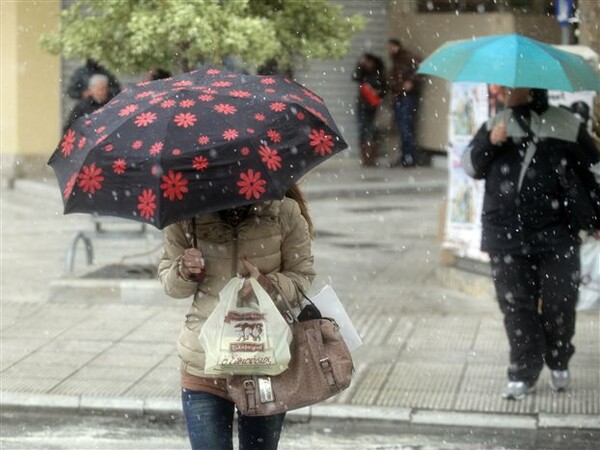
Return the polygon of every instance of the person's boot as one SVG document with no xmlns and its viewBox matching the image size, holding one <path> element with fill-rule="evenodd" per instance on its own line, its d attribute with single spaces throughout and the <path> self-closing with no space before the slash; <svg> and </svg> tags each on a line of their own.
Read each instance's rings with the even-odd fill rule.
<svg viewBox="0 0 600 450">
<path fill-rule="evenodd" d="M 369 166 L 371 165 L 370 160 L 370 150 L 369 146 L 367 142 L 361 142 L 360 145 L 360 149 L 361 165 L 364 166 Z"/>
</svg>

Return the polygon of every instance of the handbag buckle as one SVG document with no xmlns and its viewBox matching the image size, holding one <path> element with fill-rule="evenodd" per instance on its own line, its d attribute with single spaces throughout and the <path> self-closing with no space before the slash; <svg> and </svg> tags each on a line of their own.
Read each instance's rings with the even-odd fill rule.
<svg viewBox="0 0 600 450">
<path fill-rule="evenodd" d="M 329 357 L 326 357 L 321 359 L 320 358 L 319 362 L 321 366 L 324 370 L 329 370 L 331 369 L 331 365 Z"/>
<path fill-rule="evenodd" d="M 245 380 L 243 383 L 245 389 L 248 390 L 254 390 L 255 385 L 254 380 L 250 379 L 251 380 Z"/>
</svg>

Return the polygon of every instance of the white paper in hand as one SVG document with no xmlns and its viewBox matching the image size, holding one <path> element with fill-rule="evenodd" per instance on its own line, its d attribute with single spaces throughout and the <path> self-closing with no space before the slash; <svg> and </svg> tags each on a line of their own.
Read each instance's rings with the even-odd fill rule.
<svg viewBox="0 0 600 450">
<path fill-rule="evenodd" d="M 340 332 L 350 351 L 353 351 L 362 345 L 362 340 L 357 332 L 340 300 L 331 285 L 326 285 L 321 291 L 311 298 L 320 311 L 322 316 L 334 319 L 340 327 Z"/>
</svg>

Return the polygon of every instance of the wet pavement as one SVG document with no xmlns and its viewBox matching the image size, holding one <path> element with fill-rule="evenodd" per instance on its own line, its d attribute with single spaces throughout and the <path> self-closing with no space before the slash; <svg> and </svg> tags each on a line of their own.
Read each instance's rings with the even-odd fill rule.
<svg viewBox="0 0 600 450">
<path fill-rule="evenodd" d="M 317 231 L 313 247 L 318 275 L 312 290 L 316 293 L 326 282 L 333 285 L 366 343 L 354 355 L 356 373 L 350 388 L 328 402 L 289 414 L 295 420 L 315 422 L 334 419 L 375 420 L 405 426 L 456 426 L 519 430 L 600 429 L 600 329 L 598 313 L 579 313 L 575 341 L 577 352 L 572 361 L 573 387 L 565 393 L 555 395 L 547 385 L 548 371 L 544 370 L 536 393 L 517 403 L 501 400 L 508 351 L 500 314 L 492 298 L 473 298 L 446 285 L 440 277 L 440 216 L 445 196 L 446 170 L 433 168 L 403 169 L 360 169 L 352 158 L 335 158 L 307 177 L 304 186 Z M 116 234 L 94 235 L 92 219 L 84 215 L 63 216 L 59 192 L 50 176 L 47 180 L 20 180 L 15 189 L 2 192 L 2 403 L 4 408 L 49 408 L 137 415 L 178 415 L 180 410 L 176 351 L 174 343 L 189 301 L 166 298 L 156 280 L 98 278 L 89 274 L 112 264 L 124 266 L 155 264 L 160 256 L 160 234 L 153 231 L 137 238 L 119 239 Z M 74 237 L 81 229 L 91 233 L 96 263 L 88 267 L 81 241 L 75 251 L 74 274 L 66 274 L 66 255 Z M 106 226 L 133 228 L 140 225 L 119 223 Z"/>
</svg>

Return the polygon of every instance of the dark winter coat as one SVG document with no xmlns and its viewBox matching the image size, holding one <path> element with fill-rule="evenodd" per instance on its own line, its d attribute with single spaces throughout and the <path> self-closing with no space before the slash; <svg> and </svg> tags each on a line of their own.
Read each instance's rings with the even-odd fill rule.
<svg viewBox="0 0 600 450">
<path fill-rule="evenodd" d="M 416 55 L 405 48 L 401 48 L 398 53 L 393 56 L 391 61 L 392 65 L 389 75 L 389 91 L 393 98 L 408 95 L 419 95 L 420 91 L 420 77 L 417 73 L 421 59 Z M 406 81 L 412 82 L 412 89 L 409 91 L 405 90 L 404 85 Z"/>
<path fill-rule="evenodd" d="M 485 190 L 482 217 L 482 250 L 491 253 L 533 253 L 553 250 L 559 247 L 578 243 L 577 232 L 582 225 L 574 223 L 573 208 L 585 209 L 590 201 L 588 194 L 592 188 L 598 190 L 598 184 L 591 170 L 598 170 L 600 155 L 592 139 L 578 118 L 565 109 L 550 107 L 540 115 L 528 110 L 529 126 L 535 137 L 528 142 L 525 131 L 516 122 L 513 109 L 498 114 L 482 126 L 463 154 L 462 163 L 467 174 L 478 179 L 485 179 Z M 508 140 L 500 145 L 492 145 L 489 139 L 492 128 L 502 120 L 506 121 Z M 574 194 L 566 191 L 577 182 L 580 186 Z"/>
<path fill-rule="evenodd" d="M 72 98 L 76 100 L 81 99 L 83 93 L 88 87 L 90 78 L 94 75 L 97 74 L 105 75 L 109 81 L 109 99 L 117 95 L 121 90 L 121 85 L 115 76 L 105 68 L 92 60 L 88 60 L 84 66 L 82 66 L 75 70 L 70 79 L 67 89 L 67 94 Z"/>
<path fill-rule="evenodd" d="M 79 117 L 86 116 L 91 114 L 105 105 L 108 101 L 100 103 L 93 99 L 94 98 L 89 97 L 81 100 L 77 103 L 70 113 L 63 127 L 63 132 L 67 130 Z"/>
</svg>

